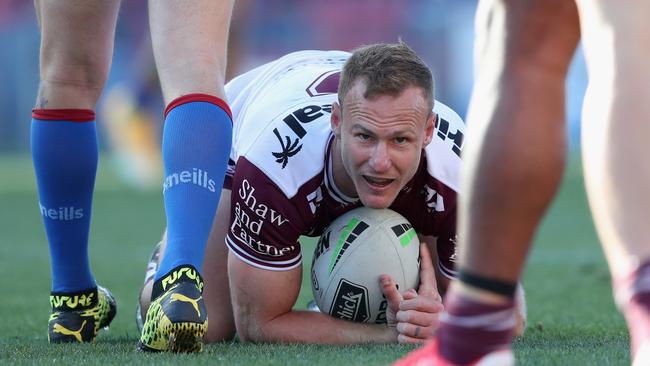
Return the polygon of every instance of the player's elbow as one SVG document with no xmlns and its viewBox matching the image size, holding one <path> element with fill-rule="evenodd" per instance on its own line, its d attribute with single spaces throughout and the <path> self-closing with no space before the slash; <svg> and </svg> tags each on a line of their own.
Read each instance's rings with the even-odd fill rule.
<svg viewBox="0 0 650 366">
<path fill-rule="evenodd" d="M 257 317 L 250 313 L 242 310 L 239 311 L 235 310 L 235 322 L 236 328 L 240 341 L 245 342 L 257 343 L 262 342 L 270 341 L 264 334 L 262 322 Z"/>
<path fill-rule="evenodd" d="M 252 343 L 256 343 L 265 341 L 261 336 L 261 332 L 256 328 L 249 325 L 250 324 L 243 325 L 237 324 L 237 331 L 239 338 L 241 342 Z"/>
<path fill-rule="evenodd" d="M 264 343 L 278 341 L 268 336 L 263 327 L 258 324 L 249 324 L 238 326 L 237 329 L 238 335 L 241 342 L 250 343 Z"/>
</svg>

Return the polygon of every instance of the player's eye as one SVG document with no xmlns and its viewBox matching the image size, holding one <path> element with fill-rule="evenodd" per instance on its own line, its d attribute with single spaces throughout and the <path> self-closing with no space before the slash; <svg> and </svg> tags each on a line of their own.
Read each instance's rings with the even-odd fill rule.
<svg viewBox="0 0 650 366">
<path fill-rule="evenodd" d="M 404 144 L 408 142 L 408 139 L 405 137 L 396 137 L 395 140 L 396 143 L 399 144 Z"/>
<path fill-rule="evenodd" d="M 357 133 L 356 136 L 359 140 L 364 141 L 366 141 L 370 139 L 371 137 L 370 135 L 362 133 Z"/>
</svg>

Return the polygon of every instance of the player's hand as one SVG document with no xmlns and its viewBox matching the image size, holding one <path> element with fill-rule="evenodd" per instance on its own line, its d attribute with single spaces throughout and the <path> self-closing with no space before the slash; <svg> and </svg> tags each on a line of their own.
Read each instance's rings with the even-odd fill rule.
<svg viewBox="0 0 650 366">
<path fill-rule="evenodd" d="M 425 243 L 421 243 L 420 250 L 420 285 L 418 291 L 410 289 L 401 293 L 397 290 L 394 280 L 389 275 L 380 275 L 380 282 L 389 307 L 386 313 L 388 326 L 395 326 L 398 332 L 397 342 L 402 343 L 422 343 L 433 336 L 439 324 L 439 315 L 443 309 L 442 300 L 437 290 L 434 267 L 431 256 Z"/>
</svg>

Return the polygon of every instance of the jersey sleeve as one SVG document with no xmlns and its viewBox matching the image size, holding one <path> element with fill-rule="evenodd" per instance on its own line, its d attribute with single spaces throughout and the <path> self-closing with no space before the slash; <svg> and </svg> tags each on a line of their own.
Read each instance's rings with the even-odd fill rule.
<svg viewBox="0 0 650 366">
<path fill-rule="evenodd" d="M 456 276 L 456 270 L 455 265 L 457 253 L 456 241 L 457 233 L 457 193 L 446 185 L 429 176 L 426 181 L 421 192 L 421 198 L 422 205 L 419 210 L 420 214 L 414 220 L 417 231 L 422 234 L 436 237 L 436 246 L 438 261 L 437 265 L 441 273 L 447 277 L 452 278 Z"/>
<path fill-rule="evenodd" d="M 231 213 L 228 232 L 226 238 L 226 243 L 229 249 L 241 260 L 255 267 L 271 270 L 288 270 L 300 266 L 302 259 L 300 245 L 298 239 L 306 224 L 304 216 L 294 202 L 289 198 L 259 169 L 245 158 L 240 156 L 231 183 Z"/>
<path fill-rule="evenodd" d="M 446 277 L 451 278 L 455 278 L 457 274 L 456 264 L 457 258 L 457 237 L 456 206 L 454 206 L 447 215 L 445 215 L 439 223 L 439 229 L 437 237 L 437 243 L 436 247 L 438 259 L 438 270 Z"/>
<path fill-rule="evenodd" d="M 457 243 L 457 225 L 456 221 L 457 213 L 457 197 L 460 187 L 460 180 L 461 152 L 464 144 L 465 125 L 460 116 L 447 106 L 437 100 L 434 106 L 434 111 L 437 115 L 436 124 L 432 141 L 426 149 L 427 157 L 427 177 L 423 192 L 425 196 L 426 208 L 430 216 L 429 222 L 433 229 L 431 234 L 437 237 L 438 268 L 444 276 L 451 278 L 456 277 Z"/>
</svg>

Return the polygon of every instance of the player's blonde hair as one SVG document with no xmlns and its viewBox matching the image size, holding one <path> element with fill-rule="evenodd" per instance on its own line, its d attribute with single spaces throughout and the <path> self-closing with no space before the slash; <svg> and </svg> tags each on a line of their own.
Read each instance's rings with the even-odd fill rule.
<svg viewBox="0 0 650 366">
<path fill-rule="evenodd" d="M 389 95 L 396 96 L 410 86 L 415 86 L 423 89 L 431 108 L 433 107 L 434 91 L 434 83 L 431 71 L 423 61 L 407 44 L 400 40 L 398 43 L 388 44 L 383 43 L 363 46 L 353 50 L 352 54 L 345 64 L 341 73 L 338 91 L 338 98 L 341 105 L 346 95 L 357 80 L 362 79 L 366 84 L 366 89 L 363 96 L 367 99 L 380 95 Z"/>
</svg>

